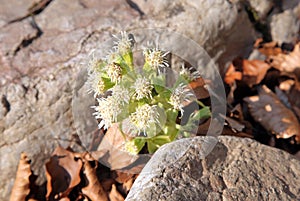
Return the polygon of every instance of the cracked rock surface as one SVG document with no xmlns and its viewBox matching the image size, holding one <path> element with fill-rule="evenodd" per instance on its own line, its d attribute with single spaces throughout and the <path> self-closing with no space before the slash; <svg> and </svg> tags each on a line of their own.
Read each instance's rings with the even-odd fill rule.
<svg viewBox="0 0 300 201">
<path fill-rule="evenodd" d="M 145 167 L 140 175 L 135 182 L 126 200 L 161 200 L 174 201 L 197 200 L 300 200 L 300 161 L 293 156 L 283 151 L 260 144 L 250 139 L 245 139 L 222 136 L 218 138 L 219 142 L 209 154 L 209 144 L 214 142 L 214 138 L 210 137 L 199 137 L 181 140 L 165 145 L 155 153 Z"/>
<path fill-rule="evenodd" d="M 52 1 L 46 5 L 39 14 L 28 16 L 29 9 L 36 1 L 2 1 L 0 9 L 0 96 L 0 161 L 0 200 L 8 200 L 11 188 L 13 184 L 21 151 L 28 153 L 32 161 L 32 167 L 35 174 L 39 175 L 38 181 L 39 185 L 45 181 L 44 164 L 57 145 L 68 146 L 73 140 L 72 135 L 78 134 L 74 122 L 72 102 L 79 96 L 84 101 L 87 96 L 87 92 L 79 89 L 83 86 L 81 79 L 85 77 L 78 77 L 78 72 L 84 67 L 80 64 L 85 62 L 89 52 L 109 37 L 111 33 L 116 33 L 139 15 L 126 4 L 118 1 L 105 1 L 66 0 L 62 1 Z M 88 105 L 87 110 L 83 110 L 82 116 L 87 115 L 92 115 Z M 79 87 L 78 94 L 73 93 L 75 87 Z M 79 105 L 75 105 L 77 112 L 83 106 Z M 86 137 L 88 129 L 84 127 Z"/>
</svg>

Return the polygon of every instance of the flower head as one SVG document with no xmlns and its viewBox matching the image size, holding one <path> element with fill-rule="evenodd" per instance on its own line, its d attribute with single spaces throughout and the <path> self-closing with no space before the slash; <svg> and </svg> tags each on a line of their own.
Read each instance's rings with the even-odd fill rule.
<svg viewBox="0 0 300 201">
<path fill-rule="evenodd" d="M 138 154 L 139 151 L 133 140 L 131 141 L 129 141 L 125 142 L 124 148 L 125 150 L 126 151 L 131 154 L 134 155 Z"/>
<path fill-rule="evenodd" d="M 87 67 L 88 73 L 98 72 L 100 71 L 100 67 L 103 61 L 101 59 L 97 59 L 94 54 L 93 54 L 91 59 L 89 61 Z"/>
<path fill-rule="evenodd" d="M 144 105 L 137 107 L 135 112 L 130 115 L 129 118 L 130 123 L 133 127 L 133 128 L 139 132 L 143 131 L 145 135 L 146 133 L 146 129 L 149 128 L 152 123 L 158 123 L 158 113 L 156 107 L 157 106 L 151 106 L 148 104 L 144 104 Z"/>
<path fill-rule="evenodd" d="M 169 103 L 173 106 L 174 109 L 181 111 L 181 114 L 183 114 L 184 110 L 183 111 L 184 103 L 185 102 L 190 102 L 192 97 L 194 96 L 188 89 L 185 84 L 181 84 L 177 87 L 176 87 L 174 91 L 172 92 Z"/>
<path fill-rule="evenodd" d="M 165 57 L 168 53 L 168 52 L 163 53 L 162 51 L 157 48 L 153 48 L 155 49 L 147 49 L 143 51 L 144 57 L 145 55 L 145 62 L 149 64 L 151 68 L 160 70 L 159 69 L 159 67 L 164 68 L 164 67 L 168 67 L 169 65 Z"/>
<path fill-rule="evenodd" d="M 120 65 L 116 63 L 111 63 L 109 64 L 105 67 L 105 69 L 107 74 L 110 78 L 112 82 L 116 83 L 120 82 L 120 81 L 122 77 L 122 69 Z"/>
<path fill-rule="evenodd" d="M 93 106 L 93 107 L 96 111 L 94 114 L 97 119 L 101 119 L 101 120 L 98 126 L 100 128 L 104 127 L 104 129 L 108 129 L 112 124 L 113 123 L 117 122 L 117 117 L 120 113 L 120 105 L 118 101 L 112 96 L 108 96 L 107 98 L 103 98 L 97 99 L 98 101 L 98 106 Z"/>
<path fill-rule="evenodd" d="M 133 38 L 128 36 L 127 32 L 123 31 L 125 32 L 121 32 L 121 37 L 119 38 L 118 36 L 114 35 L 113 36 L 119 41 L 115 41 L 114 43 L 115 45 L 114 47 L 121 55 L 126 53 L 130 50 L 131 50 L 132 47 L 134 42 Z"/>
<path fill-rule="evenodd" d="M 182 65 L 180 73 L 180 75 L 188 81 L 190 82 L 191 81 L 197 80 L 196 79 L 201 77 L 200 73 L 192 67 L 188 68 L 185 68 L 184 65 Z"/>
<path fill-rule="evenodd" d="M 129 103 L 130 99 L 130 97 L 128 89 L 125 88 L 119 85 L 115 85 L 112 89 L 112 95 L 116 100 L 119 104 L 124 105 L 124 103 Z"/>
<path fill-rule="evenodd" d="M 138 77 L 132 87 L 135 91 L 134 94 L 134 98 L 138 100 L 145 98 L 149 98 L 148 97 L 152 98 L 151 94 L 152 92 L 153 87 L 148 79 L 144 77 Z"/>
<path fill-rule="evenodd" d="M 87 84 L 88 83 L 90 87 L 91 88 L 87 91 L 90 93 L 94 92 L 94 97 L 98 97 L 96 96 L 103 94 L 105 91 L 105 85 L 104 81 L 103 81 L 100 73 L 94 72 L 95 73 L 90 73 L 88 76 Z"/>
</svg>

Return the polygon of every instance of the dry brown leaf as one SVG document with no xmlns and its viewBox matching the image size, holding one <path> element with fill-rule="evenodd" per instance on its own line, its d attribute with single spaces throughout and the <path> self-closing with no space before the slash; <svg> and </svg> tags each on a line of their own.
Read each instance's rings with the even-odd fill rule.
<svg viewBox="0 0 300 201">
<path fill-rule="evenodd" d="M 55 197 L 59 198 L 66 197 L 75 186 L 79 184 L 81 180 L 80 177 L 80 173 L 82 166 L 82 161 L 76 158 L 73 152 L 67 150 L 61 147 L 57 147 L 51 156 L 50 161 L 46 163 L 46 167 L 47 189 L 47 193 L 46 197 L 51 200 Z"/>
<path fill-rule="evenodd" d="M 235 132 L 242 132 L 242 131 L 245 127 L 245 125 L 244 125 L 238 121 L 234 119 L 221 114 L 220 115 L 221 117 L 225 119 L 225 123 Z"/>
<path fill-rule="evenodd" d="M 59 201 L 70 201 L 70 199 L 66 197 L 59 199 Z"/>
<path fill-rule="evenodd" d="M 123 183 L 120 191 L 124 191 L 121 193 L 128 194 L 134 182 L 135 178 L 131 178 L 128 180 L 124 183 Z"/>
<path fill-rule="evenodd" d="M 124 183 L 135 176 L 136 175 L 132 174 L 121 171 L 116 170 L 115 172 L 114 170 L 112 174 L 114 179 L 119 183 Z"/>
<path fill-rule="evenodd" d="M 291 79 L 287 79 L 289 80 L 286 80 L 280 83 L 279 88 L 280 90 L 285 91 L 289 91 L 293 85 L 294 85 L 295 81 Z"/>
<path fill-rule="evenodd" d="M 294 106 L 300 108 L 300 82 L 298 81 L 296 81 L 291 87 L 288 94 L 289 102 L 291 103 L 292 107 Z"/>
<path fill-rule="evenodd" d="M 259 60 L 245 60 L 240 58 L 236 58 L 229 67 L 225 75 L 224 79 L 226 83 L 232 85 L 235 81 L 236 80 L 242 80 L 248 85 L 251 87 L 252 85 L 259 84 L 264 78 L 267 72 L 270 68 L 269 64 L 263 61 Z M 237 71 L 235 70 L 240 70 L 241 72 Z"/>
<path fill-rule="evenodd" d="M 109 197 L 110 201 L 124 201 L 124 198 L 123 197 L 118 191 L 115 184 L 113 184 L 112 187 L 111 192 L 110 190 Z"/>
<path fill-rule="evenodd" d="M 191 88 L 192 90 L 195 95 L 197 99 L 204 99 L 209 97 L 210 96 L 208 91 L 205 87 L 205 82 L 202 78 L 198 78 L 195 80 L 190 82 L 188 86 L 189 86 L 190 90 Z"/>
<path fill-rule="evenodd" d="M 251 86 L 255 84 L 259 84 L 264 78 L 266 74 L 270 67 L 270 65 L 263 61 L 259 60 L 243 60 L 243 77 L 251 77 L 255 78 L 253 81 L 253 83 L 249 81 L 246 83 Z"/>
<path fill-rule="evenodd" d="M 230 84 L 228 85 L 232 85 L 236 80 L 241 80 L 242 78 L 242 73 L 238 71 L 236 71 L 234 65 L 231 63 L 226 72 L 225 75 L 224 79 L 225 83 Z"/>
<path fill-rule="evenodd" d="M 10 198 L 10 201 L 23 201 L 29 195 L 30 191 L 30 179 L 29 179 L 32 174 L 32 172 L 30 166 L 30 161 L 25 153 L 22 153 L 21 156 L 19 163 L 15 181 L 12 190 Z"/>
<path fill-rule="evenodd" d="M 86 187 L 82 188 L 82 192 L 87 196 L 93 201 L 108 201 L 108 199 L 107 195 L 99 181 L 96 174 L 96 168 L 93 168 L 90 163 L 89 161 L 85 161 L 84 164 L 84 170 L 83 172 L 87 178 L 88 184 Z"/>
<path fill-rule="evenodd" d="M 111 170 L 121 169 L 130 165 L 134 163 L 139 157 L 140 156 L 129 154 L 128 152 L 124 151 L 125 140 L 122 133 L 119 129 L 119 127 L 117 123 L 115 123 L 108 129 L 99 146 L 97 151 L 93 152 L 91 152 L 92 156 L 98 160 L 100 160 L 102 164 L 106 166 L 111 168 Z"/>
<path fill-rule="evenodd" d="M 259 91 L 259 95 L 257 96 L 248 97 L 244 99 L 248 104 L 249 110 L 251 114 L 256 121 L 260 122 L 263 127 L 267 130 L 275 134 L 277 138 L 289 138 L 296 135 L 296 141 L 300 140 L 300 126 L 296 116 L 292 111 L 287 108 L 282 104 L 277 96 L 269 89 L 264 85 Z"/>
<path fill-rule="evenodd" d="M 270 64 L 275 68 L 281 71 L 288 72 L 293 72 L 298 68 L 300 68 L 300 43 L 299 43 L 295 45 L 294 49 L 291 53 L 287 54 L 284 54 L 282 53 L 275 56 L 271 56 L 269 60 L 270 60 Z"/>
<path fill-rule="evenodd" d="M 282 53 L 282 49 L 278 46 L 277 42 L 273 41 L 272 42 L 264 43 L 262 39 L 260 38 L 261 39 L 257 39 L 255 43 L 254 47 L 258 49 L 259 52 L 267 56 L 267 57 L 277 55 L 281 53 Z"/>
<path fill-rule="evenodd" d="M 101 184 L 105 191 L 108 192 L 111 188 L 112 184 L 115 184 L 116 182 L 114 179 L 110 178 L 106 179 L 105 179 L 101 181 Z"/>
</svg>

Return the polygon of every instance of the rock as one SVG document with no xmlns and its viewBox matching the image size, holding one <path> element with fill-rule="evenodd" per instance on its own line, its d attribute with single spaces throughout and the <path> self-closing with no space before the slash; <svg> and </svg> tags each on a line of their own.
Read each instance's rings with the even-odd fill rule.
<svg viewBox="0 0 300 201">
<path fill-rule="evenodd" d="M 257 16 L 259 20 L 262 20 L 266 18 L 270 10 L 271 10 L 274 5 L 274 0 L 247 0 L 248 3 L 251 8 L 255 11 L 258 16 Z"/>
<path fill-rule="evenodd" d="M 132 29 L 144 27 L 166 27 L 189 37 L 204 47 L 209 54 L 219 63 L 221 68 L 225 63 L 238 55 L 244 55 L 248 54 L 254 40 L 254 31 L 241 2 L 233 3 L 224 0 L 206 1 L 189 1 L 185 0 L 171 1 L 146 1 L 145 6 L 139 5 L 145 14 L 142 18 L 139 13 L 124 2 L 117 0 L 108 1 L 88 0 L 78 0 L 52 1 L 43 7 L 40 13 L 30 15 L 29 10 L 37 1 L 27 0 L 21 3 L 16 0 L 4 0 L 0 9 L 0 67 L 0 95 L 1 99 L 0 110 L 0 153 L 1 157 L 0 176 L 0 200 L 5 200 L 8 196 L 13 185 L 16 169 L 21 152 L 26 152 L 32 160 L 32 165 L 34 173 L 39 175 L 38 184 L 45 182 L 43 166 L 46 160 L 57 145 L 67 146 L 75 142 L 72 136 L 77 133 L 83 142 L 83 149 L 87 149 L 86 143 L 90 143 L 92 128 L 96 124 L 91 120 L 84 120 L 91 117 L 86 109 L 92 102 L 85 93 L 84 78 L 78 76 L 87 60 L 89 52 L 97 47 L 114 33 L 124 29 Z M 144 1 L 135 1 L 138 5 Z"/>
<path fill-rule="evenodd" d="M 293 156 L 283 151 L 260 144 L 250 139 L 220 136 L 219 141 L 213 150 L 209 153 L 210 144 L 216 139 L 212 137 L 199 137 L 187 139 L 183 139 L 163 146 L 154 154 L 135 182 L 126 200 L 130 201 L 139 200 L 172 200 L 177 201 L 182 200 L 300 200 L 300 161 Z"/>
<path fill-rule="evenodd" d="M 249 54 L 254 42 L 255 34 L 254 29 L 248 18 L 248 16 L 244 8 L 244 4 L 242 0 L 232 2 L 223 0 L 206 1 L 206 0 L 197 1 L 193 0 L 181 0 L 175 1 L 155 0 L 151 1 L 139 0 L 134 0 L 140 8 L 146 15 L 145 20 L 133 25 L 134 28 L 143 27 L 166 27 L 172 30 L 185 35 L 193 40 L 206 50 L 208 53 L 219 65 L 222 74 L 224 71 L 224 65 L 238 55 L 241 56 L 246 56 Z"/>
<path fill-rule="evenodd" d="M 26 1 L 21 4 L 17 1 L 2 2 L 1 11 L 9 5 L 10 9 L 0 13 L 1 26 L 0 37 L 0 64 L 1 68 L 0 77 L 0 95 L 1 99 L 0 108 L 0 153 L 1 159 L 0 172 L 0 200 L 7 200 L 14 181 L 17 166 L 21 152 L 26 152 L 32 160 L 32 167 L 35 174 L 39 175 L 38 184 L 45 182 L 44 164 L 58 144 L 64 147 L 74 144 L 73 134 L 80 135 L 84 149 L 87 149 L 88 144 L 92 139 L 90 133 L 92 125 L 96 130 L 98 125 L 85 119 L 89 114 L 92 119 L 91 109 L 86 104 L 90 104 L 86 89 L 82 83 L 84 79 L 79 73 L 84 66 L 80 63 L 87 63 L 88 53 L 102 42 L 109 38 L 111 33 L 117 32 L 129 23 L 131 19 L 138 18 L 138 14 L 125 3 L 121 4 L 117 1 L 79 1 L 67 0 L 65 1 L 53 1 L 38 15 L 17 20 L 13 23 L 8 24 L 8 22 L 26 15 L 28 9 L 34 1 Z M 81 119 L 77 116 L 80 112 Z"/>
<path fill-rule="evenodd" d="M 299 41 L 299 34 L 300 20 L 299 16 L 300 13 L 297 14 L 293 9 L 288 9 L 281 13 L 273 15 L 271 19 L 270 28 L 273 41 L 277 41 L 279 44 L 286 43 L 295 43 L 298 39 Z"/>
<path fill-rule="evenodd" d="M 285 10 L 292 9 L 298 6 L 299 6 L 300 2 L 300 0 L 290 0 L 288 1 L 282 1 L 282 9 Z"/>
</svg>

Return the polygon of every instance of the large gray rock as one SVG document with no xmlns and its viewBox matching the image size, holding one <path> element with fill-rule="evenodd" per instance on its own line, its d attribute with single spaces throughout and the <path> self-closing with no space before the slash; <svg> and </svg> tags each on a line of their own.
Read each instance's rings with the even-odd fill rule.
<svg viewBox="0 0 300 201">
<path fill-rule="evenodd" d="M 276 0 L 247 0 L 248 4 L 249 7 L 255 11 L 257 16 L 256 17 L 260 20 L 264 20 L 267 16 L 269 12 L 272 8 L 274 5 L 274 1 Z"/>
<path fill-rule="evenodd" d="M 224 71 L 224 65 L 238 55 L 241 56 L 245 56 L 250 53 L 255 37 L 254 29 L 248 18 L 243 0 L 232 1 L 218 0 L 209 1 L 205 0 L 181 0 L 177 1 L 167 0 L 153 0 L 149 1 L 141 0 L 135 0 L 137 4 L 146 15 L 145 20 L 136 24 L 132 25 L 132 27 L 165 27 L 183 34 L 192 39 L 206 50 L 207 52 L 219 65 L 222 74 Z"/>
<path fill-rule="evenodd" d="M 38 14 L 31 17 L 29 10 L 36 1 L 27 0 L 22 2 L 15 0 L 2 0 L 0 10 L 0 98 L 0 157 L 0 200 L 6 200 L 13 184 L 19 158 L 21 152 L 27 152 L 32 159 L 32 166 L 35 173 L 40 175 L 39 183 L 43 183 L 44 162 L 58 144 L 66 146 L 74 142 L 72 135 L 77 133 L 84 142 L 90 142 L 91 134 L 96 123 L 85 119 L 92 118 L 88 107 L 90 100 L 85 93 L 84 80 L 83 74 L 78 74 L 84 66 L 80 63 L 86 63 L 88 53 L 113 34 L 123 29 L 131 29 L 145 27 L 165 27 L 186 35 L 204 47 L 211 56 L 220 64 L 225 63 L 238 55 L 247 54 L 254 39 L 254 31 L 248 19 L 241 0 L 234 3 L 224 0 L 204 1 L 190 1 L 186 0 L 170 1 L 147 1 L 144 6 L 137 1 L 145 13 L 143 18 L 124 1 L 72 0 L 52 1 Z"/>
<path fill-rule="evenodd" d="M 248 139 L 221 136 L 218 143 L 213 150 L 209 153 L 211 146 L 216 139 L 212 137 L 199 137 L 180 140 L 163 146 L 154 154 L 141 173 L 135 182 L 126 200 L 131 201 L 137 200 L 141 201 L 156 200 L 176 201 L 201 200 L 300 200 L 300 161 L 293 156 L 283 151 L 260 144 L 255 141 Z"/>
<path fill-rule="evenodd" d="M 210 154 L 209 152 L 210 144 L 213 144 L 214 138 L 210 137 L 199 137 L 181 140 L 163 146 L 154 154 L 141 173 L 135 182 L 126 200 L 131 201 L 137 200 L 141 201 L 152 200 L 184 201 L 191 200 L 300 200 L 300 161 L 293 156 L 283 151 L 260 144 L 255 141 L 248 139 L 222 136 L 218 138 L 219 142 Z"/>
<path fill-rule="evenodd" d="M 282 13 L 276 14 L 272 16 L 270 26 L 271 31 L 272 39 L 280 44 L 284 42 L 289 43 L 294 43 L 298 41 L 299 40 L 300 22 L 300 3 L 296 8 L 292 9 L 288 9 L 286 10 Z"/>
</svg>

